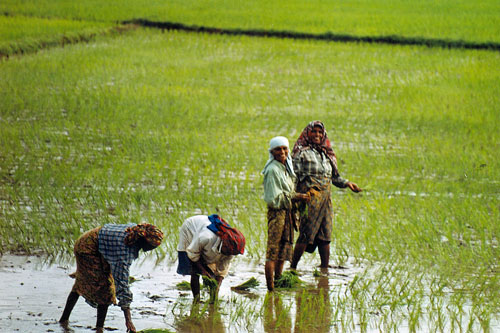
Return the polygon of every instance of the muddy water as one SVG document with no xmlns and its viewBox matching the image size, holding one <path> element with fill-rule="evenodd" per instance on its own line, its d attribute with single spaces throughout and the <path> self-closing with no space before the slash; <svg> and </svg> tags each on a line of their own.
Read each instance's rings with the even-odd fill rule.
<svg viewBox="0 0 500 333">
<path fill-rule="evenodd" d="M 218 307 L 193 308 L 191 292 L 179 290 L 177 284 L 188 279 L 175 273 L 176 263 L 165 260 L 157 265 L 151 256 L 135 262 L 131 268 L 131 276 L 137 279 L 130 287 L 135 296 L 132 305 L 132 317 L 137 330 L 152 329 L 164 329 L 175 332 L 239 332 L 252 331 L 256 332 L 275 331 L 276 325 L 290 332 L 293 328 L 293 317 L 299 312 L 297 306 L 300 302 L 296 292 L 282 292 L 270 302 L 266 303 L 265 316 L 261 312 L 267 292 L 263 272 L 263 263 L 251 261 L 242 258 L 233 262 L 229 275 L 222 284 L 219 296 L 221 301 Z M 49 264 L 44 257 L 5 254 L 0 259 L 0 332 L 92 332 L 96 318 L 96 311 L 88 305 L 80 298 L 71 316 L 69 328 L 65 330 L 57 323 L 74 280 L 67 276 L 75 270 L 74 262 L 67 264 Z M 315 262 L 304 260 L 299 266 L 302 280 L 310 284 L 311 288 L 328 288 L 335 284 L 347 284 L 362 268 L 355 266 L 339 269 L 331 268 L 328 277 L 317 278 L 313 277 Z M 109 308 L 105 326 L 108 331 L 125 332 L 124 317 L 119 307 L 113 306 Z M 251 277 L 255 277 L 261 285 L 246 292 L 236 292 L 230 289 L 246 281 Z M 202 297 L 208 299 L 208 293 L 202 293 Z M 245 315 L 237 315 L 242 311 Z"/>
</svg>

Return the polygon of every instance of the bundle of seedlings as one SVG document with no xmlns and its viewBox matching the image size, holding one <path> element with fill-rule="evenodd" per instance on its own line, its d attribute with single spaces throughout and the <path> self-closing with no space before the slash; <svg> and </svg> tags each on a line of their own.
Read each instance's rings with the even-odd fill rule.
<svg viewBox="0 0 500 333">
<path fill-rule="evenodd" d="M 214 303 L 217 298 L 217 294 L 218 282 L 214 279 L 204 275 L 202 275 L 203 281 L 203 285 L 204 289 L 205 287 L 209 289 L 209 295 L 210 295 L 209 299 L 209 303 Z"/>
<path fill-rule="evenodd" d="M 239 285 L 231 287 L 232 290 L 236 290 L 240 291 L 247 290 L 251 288 L 255 288 L 255 287 L 259 286 L 259 283 L 255 277 L 251 277 L 250 279 L 246 281 Z"/>
<path fill-rule="evenodd" d="M 181 281 L 183 282 L 180 282 L 176 285 L 177 289 L 182 290 L 190 290 L 191 288 L 190 282 L 186 281 Z"/>
<path fill-rule="evenodd" d="M 303 282 L 298 276 L 297 272 L 293 271 L 289 270 L 291 271 L 286 271 L 282 273 L 282 274 L 279 278 L 275 280 L 274 284 L 276 288 L 287 289 L 291 289 L 297 287 L 303 283 Z"/>
</svg>

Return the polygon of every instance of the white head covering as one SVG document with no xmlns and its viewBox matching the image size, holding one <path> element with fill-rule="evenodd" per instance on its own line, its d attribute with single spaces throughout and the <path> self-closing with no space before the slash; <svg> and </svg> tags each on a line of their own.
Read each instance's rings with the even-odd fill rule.
<svg viewBox="0 0 500 333">
<path fill-rule="evenodd" d="M 274 159 L 274 157 L 271 152 L 274 148 L 278 147 L 285 146 L 289 149 L 289 142 L 287 138 L 282 136 L 273 137 L 270 141 L 269 154 L 269 158 L 264 168 L 263 172 L 265 171 L 267 167 Z M 285 162 L 285 167 L 288 172 L 292 177 L 296 177 L 294 172 L 293 167 L 291 156 L 291 154 L 289 153 Z"/>
<path fill-rule="evenodd" d="M 289 142 L 287 138 L 282 136 L 278 136 L 271 139 L 270 142 L 269 152 L 275 148 L 277 147 L 286 146 L 288 149 L 289 147 Z"/>
</svg>

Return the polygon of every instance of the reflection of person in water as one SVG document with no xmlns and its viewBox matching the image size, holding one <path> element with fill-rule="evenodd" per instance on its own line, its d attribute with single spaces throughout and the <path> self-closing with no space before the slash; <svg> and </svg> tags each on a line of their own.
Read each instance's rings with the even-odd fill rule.
<svg viewBox="0 0 500 333">
<path fill-rule="evenodd" d="M 278 333 L 290 333 L 292 327 L 290 313 L 290 307 L 284 306 L 282 298 L 279 294 L 272 293 L 268 293 L 264 301 L 264 320 L 263 324 L 264 328 L 264 332 L 269 333 L 269 332 Z"/>
<path fill-rule="evenodd" d="M 217 306 L 213 304 L 209 304 L 208 306 L 200 306 L 200 303 L 193 303 L 191 310 L 190 315 L 182 318 L 176 322 L 176 332 L 183 333 L 197 333 L 212 332 L 223 333 L 227 331 L 222 320 L 221 313 L 217 311 Z"/>
<path fill-rule="evenodd" d="M 296 315 L 294 332 L 305 332 L 312 331 L 320 333 L 322 332 L 326 333 L 330 331 L 332 323 L 331 321 L 332 311 L 329 290 L 329 283 L 328 276 L 323 275 L 317 278 L 317 289 L 305 290 L 296 294 Z"/>
</svg>

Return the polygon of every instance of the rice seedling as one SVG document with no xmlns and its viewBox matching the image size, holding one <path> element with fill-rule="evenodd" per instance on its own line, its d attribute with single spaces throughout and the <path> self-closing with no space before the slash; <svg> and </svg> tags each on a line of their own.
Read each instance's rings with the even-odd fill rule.
<svg viewBox="0 0 500 333">
<path fill-rule="evenodd" d="M 332 288 L 330 294 L 332 329 L 355 331 L 357 325 L 387 331 L 405 324 L 413 330 L 458 328 L 472 331 L 496 325 L 500 295 L 497 264 L 500 209 L 498 204 L 499 162 L 498 57 L 494 52 L 394 47 L 390 46 L 330 44 L 315 42 L 213 36 L 139 30 L 114 38 L 101 36 L 89 44 L 73 45 L 0 63 L 0 146 L 0 248 L 5 251 L 41 249 L 57 258 L 70 255 L 74 240 L 84 231 L 101 224 L 149 221 L 169 232 L 158 253 L 159 260 L 171 260 L 176 257 L 177 231 L 186 216 L 216 212 L 243 231 L 247 239 L 246 256 L 262 259 L 265 247 L 265 206 L 263 202 L 260 171 L 267 158 L 267 142 L 273 135 L 287 135 L 292 142 L 311 119 L 323 119 L 339 158 L 340 172 L 366 189 L 359 197 L 339 190 L 333 193 L 335 216 L 332 241 L 332 260 L 343 266 L 363 264 L 367 272 Z M 256 327 L 262 323 L 261 303 L 237 299 L 224 301 L 235 309 L 221 320 L 239 327 Z M 285 298 L 281 301 L 292 317 L 295 302 Z M 174 309 L 185 314 L 190 308 L 179 305 Z M 304 268 L 316 257 L 304 257 Z"/>
<path fill-rule="evenodd" d="M 287 270 L 282 273 L 274 282 L 275 287 L 281 289 L 293 289 L 298 287 L 303 284 L 303 281 L 299 278 L 297 273 L 296 272 L 296 271 L 291 270 Z"/>
<path fill-rule="evenodd" d="M 50 46 L 62 46 L 73 43 L 87 42 L 95 38 L 96 35 L 101 34 L 110 33 L 114 24 L 99 22 L 91 22 L 62 19 L 50 19 L 21 16 L 6 16 L 0 15 L 0 58 L 11 56 L 17 54 L 22 54 L 34 52 Z"/>
<path fill-rule="evenodd" d="M 209 291 L 209 303 L 215 303 L 217 299 L 217 293 L 218 283 L 215 279 L 202 275 L 203 283 L 203 288 L 207 288 Z"/>
<path fill-rule="evenodd" d="M 329 331 L 332 324 L 331 317 L 332 307 L 330 301 L 330 296 L 326 290 L 320 287 L 318 291 L 311 292 L 305 289 L 297 293 L 296 300 L 295 327 L 300 331 Z"/>
<path fill-rule="evenodd" d="M 261 313 L 260 315 L 263 319 L 263 328 L 267 331 L 286 331 L 292 329 L 292 309 L 291 311 L 292 303 L 286 304 L 284 301 L 283 297 L 276 293 L 267 293 L 262 304 Z"/>
<path fill-rule="evenodd" d="M 215 332 L 224 330 L 224 324 L 221 319 L 221 314 L 217 309 L 216 305 L 207 303 L 203 304 L 198 303 L 192 304 L 188 304 L 182 299 L 178 299 L 172 306 L 170 310 L 173 315 L 175 331 L 204 332 Z"/>
<path fill-rule="evenodd" d="M 184 281 L 177 283 L 176 287 L 178 288 L 176 289 L 183 290 L 191 290 L 191 287 L 190 282 Z"/>
<path fill-rule="evenodd" d="M 257 1 L 250 2 L 216 0 L 205 6 L 196 1 L 170 1 L 166 3 L 162 1 L 125 1 L 105 3 L 98 3 L 94 0 L 87 0 L 79 2 L 78 6 L 67 0 L 48 1 L 32 0 L 20 2 L 13 0 L 7 0 L 0 2 L 0 11 L 9 15 L 21 15 L 103 22 L 115 22 L 137 18 L 144 18 L 161 21 L 178 22 L 186 24 L 221 28 L 290 31 L 321 33 L 329 32 L 341 35 L 376 36 L 403 36 L 491 42 L 500 42 L 499 5 L 495 0 L 482 1 L 480 5 L 469 1 L 458 2 L 451 0 L 409 2 L 401 0 L 324 1 L 318 0 L 303 2 L 297 0 Z"/>
<path fill-rule="evenodd" d="M 255 277 L 251 277 L 251 278 L 244 282 L 236 286 L 231 287 L 232 290 L 247 290 L 259 286 L 260 284 Z"/>
</svg>

